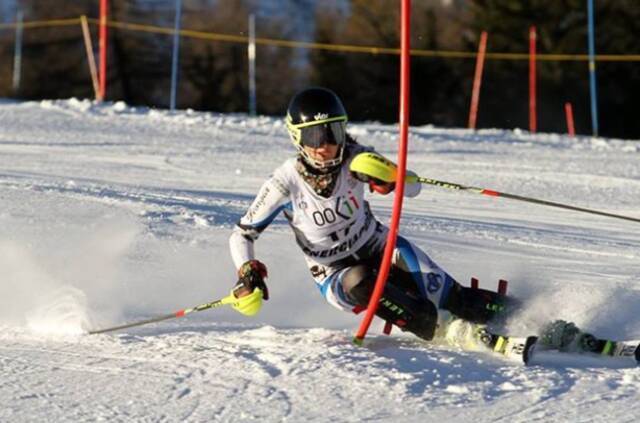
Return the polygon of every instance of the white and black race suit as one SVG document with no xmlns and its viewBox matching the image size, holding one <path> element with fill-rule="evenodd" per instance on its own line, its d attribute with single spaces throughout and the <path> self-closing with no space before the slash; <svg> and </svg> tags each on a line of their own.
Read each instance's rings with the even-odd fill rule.
<svg viewBox="0 0 640 423">
<path fill-rule="evenodd" d="M 296 169 L 296 158 L 291 158 L 284 162 L 262 186 L 257 196 L 246 213 L 235 227 L 230 239 L 231 256 L 237 269 L 245 262 L 254 259 L 254 242 L 280 212 L 284 214 L 295 234 L 297 243 L 303 252 L 309 268 L 321 292 L 332 305 L 345 310 L 353 310 L 355 305 L 342 291 L 341 278 L 348 268 L 364 260 L 380 255 L 385 243 L 388 229 L 374 218 L 368 203 L 364 198 L 365 184 L 355 178 L 349 170 L 350 160 L 359 153 L 372 150 L 357 144 L 349 144 L 332 194 L 327 198 L 317 195 Z M 412 275 L 422 295 L 438 307 L 442 306 L 453 280 L 423 252 L 402 237 L 398 237 L 393 263 Z M 406 184 L 405 192 L 406 197 L 414 197 L 420 192 L 421 184 Z"/>
</svg>

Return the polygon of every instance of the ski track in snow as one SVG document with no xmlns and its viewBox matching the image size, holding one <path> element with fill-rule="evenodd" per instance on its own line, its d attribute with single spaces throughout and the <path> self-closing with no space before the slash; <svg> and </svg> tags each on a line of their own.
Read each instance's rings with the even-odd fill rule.
<svg viewBox="0 0 640 423">
<path fill-rule="evenodd" d="M 234 277 L 225 241 L 232 226 L 247 207 L 264 178 L 292 151 L 281 119 L 186 112 L 177 113 L 73 100 L 0 104 L 0 265 L 4 273 L 0 291 L 0 421 L 303 421 L 597 421 L 634 421 L 639 411 L 640 369 L 622 362 L 543 356 L 529 368 L 489 356 L 425 343 L 402 333 L 382 337 L 377 321 L 363 349 L 350 343 L 359 319 L 328 307 L 313 286 L 284 219 L 277 218 L 256 248 L 270 267 L 272 298 L 252 321 L 222 309 L 110 335 L 76 335 L 84 329 L 107 326 L 160 314 L 226 295 Z M 401 233 L 419 244 L 459 281 L 478 276 L 483 287 L 492 288 L 498 278 L 509 278 L 511 293 L 528 300 L 526 309 L 508 327 L 529 334 L 550 318 L 567 318 L 603 336 L 640 338 L 637 305 L 640 300 L 639 224 L 425 186 L 420 197 L 405 202 Z M 495 130 L 471 131 L 425 126 L 411 129 L 409 166 L 423 176 L 640 217 L 640 145 L 636 142 Z M 351 125 L 351 132 L 361 141 L 394 158 L 397 128 L 370 123 Z M 391 199 L 371 197 L 371 204 L 382 222 L 389 220 Z"/>
<path fill-rule="evenodd" d="M 547 366 L 526 368 L 481 354 L 425 346 L 410 338 L 373 336 L 366 348 L 352 347 L 348 331 L 277 329 L 267 326 L 257 328 L 213 325 L 208 323 L 167 324 L 162 328 L 135 330 L 131 334 L 44 340 L 7 329 L 3 331 L 0 360 L 7 369 L 3 383 L 4 417 L 18 420 L 47 410 L 48 418 L 73 420 L 92 418 L 161 420 L 165 418 L 195 421 L 294 420 L 347 421 L 398 419 L 405 421 L 448 418 L 464 420 L 472 417 L 480 421 L 520 421 L 579 418 L 598 415 L 605 401 L 632 401 L 630 410 L 605 409 L 613 421 L 621 421 L 639 409 L 634 405 L 640 376 L 635 370 L 585 367 L 574 362 L 572 368 Z M 86 381 L 101 389 L 86 391 Z M 563 407 L 561 399 L 566 396 L 570 404 Z M 52 375 L 43 381 L 37 374 Z"/>
</svg>

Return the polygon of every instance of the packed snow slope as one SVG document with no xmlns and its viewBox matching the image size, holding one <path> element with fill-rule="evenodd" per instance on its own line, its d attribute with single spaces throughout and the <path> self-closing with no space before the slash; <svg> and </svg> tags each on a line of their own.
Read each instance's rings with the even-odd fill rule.
<svg viewBox="0 0 640 423">
<path fill-rule="evenodd" d="M 84 100 L 24 102 L 0 102 L 0 421 L 319 421 L 460 422 L 511 421 L 635 421 L 640 412 L 640 369 L 614 361 L 541 361 L 528 368 L 487 355 L 427 344 L 399 332 L 384 337 L 376 321 L 363 348 L 350 343 L 360 318 L 332 309 L 317 291 L 285 221 L 278 218 L 257 243 L 257 256 L 267 264 L 272 298 L 255 318 L 247 318 L 225 308 L 188 315 L 184 318 L 103 335 L 86 335 L 86 331 L 168 313 L 225 296 L 236 279 L 226 243 L 231 229 L 269 173 L 294 152 L 281 119 L 129 108 L 121 103 L 98 105 Z M 525 300 L 527 307 L 508 324 L 512 333 L 531 334 L 550 318 L 565 318 L 601 336 L 627 339 L 640 338 L 640 224 L 508 200 L 426 186 L 420 196 L 406 201 L 400 230 L 463 284 L 478 276 L 482 286 L 494 289 L 499 278 L 510 280 L 510 293 Z M 640 218 L 640 142 L 495 130 L 474 131 L 411 127 L 408 167 L 424 176 Z M 349 130 L 359 141 L 392 158 L 396 156 L 397 127 L 370 123 L 350 123 Z M 391 196 L 370 198 L 374 211 L 384 223 L 390 218 Z"/>
</svg>

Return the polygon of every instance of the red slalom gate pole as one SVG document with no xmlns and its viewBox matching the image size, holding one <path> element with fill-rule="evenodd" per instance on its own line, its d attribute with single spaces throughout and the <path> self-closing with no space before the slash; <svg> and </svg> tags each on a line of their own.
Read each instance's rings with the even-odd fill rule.
<svg viewBox="0 0 640 423">
<path fill-rule="evenodd" d="M 401 28 L 400 109 L 399 115 L 400 125 L 400 138 L 398 156 L 397 176 L 393 208 L 390 227 L 379 273 L 377 278 L 375 287 L 370 299 L 367 309 L 353 342 L 361 346 L 376 311 L 386 283 L 396 242 L 403 201 L 406 170 L 406 162 L 408 138 L 409 109 L 410 65 L 410 22 L 411 0 L 401 0 Z"/>
<path fill-rule="evenodd" d="M 100 101 L 104 100 L 106 92 L 106 72 L 107 66 L 106 62 L 107 58 L 107 26 L 108 4 L 108 0 L 100 0 L 100 10 L 99 33 L 99 48 L 100 58 L 99 81 L 99 91 L 98 100 Z"/>
<path fill-rule="evenodd" d="M 475 72 L 471 100 L 468 125 L 468 129 L 475 129 L 476 127 L 479 98 L 484 63 L 486 50 L 487 38 L 487 32 L 483 31 L 481 34 L 476 62 Z"/>
<path fill-rule="evenodd" d="M 574 118 L 573 115 L 572 105 L 570 102 L 566 102 L 564 106 L 565 110 L 567 125 L 568 134 L 573 137 L 575 134 Z"/>
<path fill-rule="evenodd" d="M 535 26 L 531 26 L 529 32 L 529 106 L 529 128 L 530 132 L 535 133 L 537 130 L 537 121 L 536 98 L 536 38 L 537 38 Z"/>
</svg>

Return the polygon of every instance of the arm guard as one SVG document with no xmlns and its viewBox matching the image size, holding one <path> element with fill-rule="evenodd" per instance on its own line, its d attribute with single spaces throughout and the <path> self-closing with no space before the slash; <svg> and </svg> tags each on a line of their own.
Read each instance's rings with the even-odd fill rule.
<svg viewBox="0 0 640 423">
<path fill-rule="evenodd" d="M 379 154 L 375 152 L 365 152 L 357 155 L 350 163 L 350 170 L 358 180 L 370 184 L 373 190 L 383 193 L 392 191 L 384 189 L 380 190 L 376 188 L 395 183 L 397 175 L 397 165 Z M 409 183 L 405 181 L 405 197 L 414 197 L 418 195 L 421 190 L 421 183 Z M 413 171 L 407 171 L 407 176 L 416 175 Z"/>
</svg>

